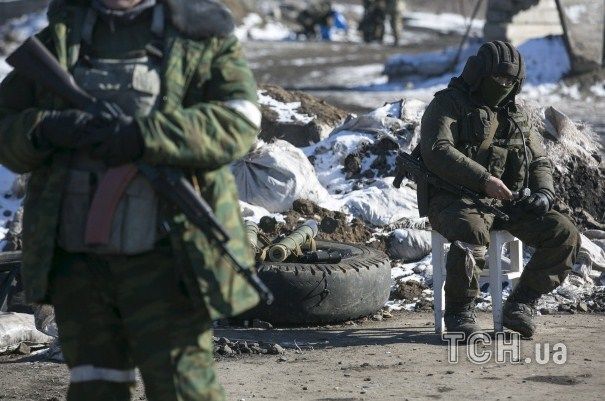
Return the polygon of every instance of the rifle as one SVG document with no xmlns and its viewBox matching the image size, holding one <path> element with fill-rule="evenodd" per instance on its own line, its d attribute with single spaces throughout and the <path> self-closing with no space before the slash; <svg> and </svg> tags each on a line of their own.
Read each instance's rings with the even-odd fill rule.
<svg viewBox="0 0 605 401">
<path fill-rule="evenodd" d="M 194 188 L 182 171 L 173 168 L 162 166 L 152 166 L 138 161 L 135 166 L 141 174 L 148 179 L 156 193 L 182 212 L 192 224 L 205 233 L 210 243 L 218 247 L 237 273 L 242 275 L 251 286 L 256 290 L 263 301 L 268 305 L 272 304 L 274 298 L 271 292 L 254 271 L 243 266 L 226 246 L 230 239 L 229 235 L 214 214 L 210 206 Z M 98 114 L 108 107 L 90 95 L 77 85 L 71 75 L 63 69 L 55 58 L 37 38 L 33 37 L 25 42 L 5 60 L 21 74 L 31 79 L 40 85 L 79 109 Z M 192 278 L 196 275 L 190 267 L 187 272 L 187 279 L 189 290 L 196 294 L 201 291 L 193 289 Z"/>
<path fill-rule="evenodd" d="M 463 186 L 449 183 L 428 170 L 420 158 L 419 153 L 416 149 L 411 155 L 401 151 L 398 153 L 396 165 L 396 175 L 393 184 L 396 188 L 400 188 L 404 178 L 408 177 L 414 180 L 418 185 L 421 183 L 427 183 L 433 186 L 470 199 L 481 209 L 496 216 L 505 221 L 510 221 L 510 216 L 501 210 L 482 201 L 481 195 Z"/>
</svg>

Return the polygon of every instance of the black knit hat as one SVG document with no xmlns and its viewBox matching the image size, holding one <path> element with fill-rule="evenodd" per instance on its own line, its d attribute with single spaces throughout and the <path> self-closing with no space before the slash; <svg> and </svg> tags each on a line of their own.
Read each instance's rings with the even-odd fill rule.
<svg viewBox="0 0 605 401">
<path fill-rule="evenodd" d="M 508 42 L 498 41 L 494 41 L 483 44 L 476 55 L 469 58 L 462 73 L 461 77 L 470 87 L 472 91 L 476 91 L 484 78 L 493 75 L 505 75 L 514 77 L 518 81 L 514 94 L 518 94 L 520 91 L 526 76 L 525 66 L 523 58 L 518 49 Z"/>
</svg>

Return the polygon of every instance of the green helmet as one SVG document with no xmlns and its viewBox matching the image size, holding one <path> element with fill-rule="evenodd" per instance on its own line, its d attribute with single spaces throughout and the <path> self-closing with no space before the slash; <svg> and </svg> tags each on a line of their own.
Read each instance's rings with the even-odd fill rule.
<svg viewBox="0 0 605 401">
<path fill-rule="evenodd" d="M 494 75 L 504 75 L 514 77 L 517 81 L 516 87 L 514 91 L 515 95 L 519 93 L 526 77 L 525 64 L 522 56 L 518 49 L 508 42 L 498 41 L 494 41 L 483 44 L 476 55 L 469 58 L 465 66 L 461 76 L 465 83 L 469 85 L 471 91 L 476 91 L 484 78 Z"/>
</svg>

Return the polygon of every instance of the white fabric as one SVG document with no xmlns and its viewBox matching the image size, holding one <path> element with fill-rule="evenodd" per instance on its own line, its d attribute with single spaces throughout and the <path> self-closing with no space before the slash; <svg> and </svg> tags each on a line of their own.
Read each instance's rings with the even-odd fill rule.
<svg viewBox="0 0 605 401">
<path fill-rule="evenodd" d="M 70 383 L 77 383 L 93 381 L 102 381 L 118 383 L 128 383 L 136 381 L 135 369 L 125 370 L 112 369 L 106 368 L 96 367 L 92 365 L 82 365 L 74 367 L 70 371 Z"/>
<path fill-rule="evenodd" d="M 404 262 L 411 262 L 420 260 L 429 254 L 432 248 L 431 241 L 431 231 L 412 229 L 398 229 L 393 231 L 390 235 L 388 243 L 388 250 L 391 257 L 402 260 Z"/>
<path fill-rule="evenodd" d="M 15 350 L 23 343 L 31 345 L 48 344 L 52 342 L 53 338 L 37 330 L 34 321 L 34 316 L 29 314 L 15 313 L 0 313 L 0 354 L 9 353 Z"/>
<path fill-rule="evenodd" d="M 260 127 L 261 125 L 262 115 L 260 109 L 253 103 L 247 100 L 240 100 L 231 100 L 224 102 L 225 106 L 237 112 L 243 116 L 247 119 L 256 127 Z"/>
<path fill-rule="evenodd" d="M 600 246 L 595 243 L 588 238 L 583 234 L 581 234 L 581 245 L 578 256 L 578 262 L 583 263 L 587 265 L 593 270 L 604 272 L 605 270 L 605 250 L 601 249 Z"/>
<path fill-rule="evenodd" d="M 232 165 L 232 170 L 234 174 L 239 192 L 240 200 L 253 205 L 260 206 L 274 213 L 281 213 L 290 210 L 295 200 L 301 199 L 308 200 L 321 204 L 331 198 L 328 192 L 318 181 L 313 167 L 303 152 L 286 141 L 278 140 L 272 143 L 258 142 L 255 149 L 243 158 Z"/>
<path fill-rule="evenodd" d="M 465 268 L 468 280 L 471 281 L 473 277 L 477 264 L 476 257 L 484 258 L 487 251 L 486 246 L 472 244 L 461 241 L 455 241 L 454 244 L 461 249 L 466 253 Z"/>
</svg>

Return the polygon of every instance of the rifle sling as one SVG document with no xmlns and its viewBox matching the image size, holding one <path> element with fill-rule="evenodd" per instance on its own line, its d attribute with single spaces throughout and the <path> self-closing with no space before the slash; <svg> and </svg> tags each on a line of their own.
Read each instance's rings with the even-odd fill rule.
<svg viewBox="0 0 605 401">
<path fill-rule="evenodd" d="M 88 215 L 85 233 L 85 245 L 105 245 L 109 244 L 113 219 L 120 200 L 130 183 L 135 177 L 138 171 L 137 167 L 133 164 L 130 164 L 110 169 L 105 174 L 99 184 L 95 193 Z"/>
</svg>

